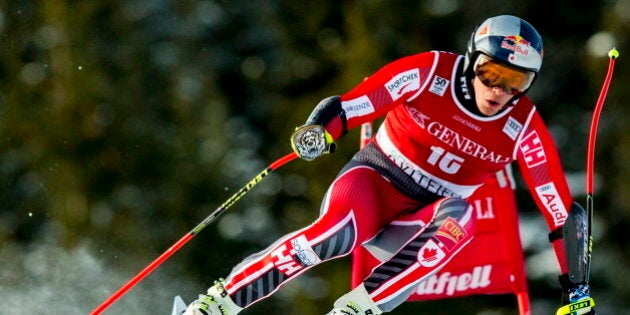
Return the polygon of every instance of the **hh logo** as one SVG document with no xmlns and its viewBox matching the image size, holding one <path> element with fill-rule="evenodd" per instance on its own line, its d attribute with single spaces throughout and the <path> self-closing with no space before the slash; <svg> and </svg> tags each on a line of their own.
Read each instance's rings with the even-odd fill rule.
<svg viewBox="0 0 630 315">
<path fill-rule="evenodd" d="M 546 162 L 546 157 L 543 148 L 542 143 L 538 135 L 534 130 L 524 137 L 520 144 L 520 148 L 523 155 L 524 155 L 524 159 L 528 168 L 532 168 L 536 166 L 540 165 Z"/>
<path fill-rule="evenodd" d="M 290 253 L 286 245 L 282 245 L 271 253 L 271 256 L 273 256 L 273 264 L 277 267 L 279 271 L 288 276 L 290 276 L 296 272 L 301 270 L 304 268 L 301 264 L 296 261 Z"/>
</svg>

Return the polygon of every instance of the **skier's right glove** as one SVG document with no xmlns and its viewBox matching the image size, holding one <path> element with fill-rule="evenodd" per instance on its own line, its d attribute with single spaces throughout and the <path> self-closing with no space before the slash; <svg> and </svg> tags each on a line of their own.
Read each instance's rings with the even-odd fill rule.
<svg viewBox="0 0 630 315">
<path fill-rule="evenodd" d="M 562 302 L 564 305 L 557 310 L 556 315 L 595 315 L 596 313 L 594 308 L 595 304 L 594 300 L 590 296 L 590 286 L 586 283 L 574 284 L 569 280 L 567 274 L 560 276 L 560 282 L 563 289 L 563 295 Z"/>
<path fill-rule="evenodd" d="M 333 153 L 336 147 L 336 145 L 331 135 L 327 132 L 323 126 L 319 125 L 305 125 L 300 127 L 296 128 L 291 137 L 291 144 L 294 152 L 302 159 L 307 161 L 311 161 L 319 157 L 324 154 Z"/>
</svg>

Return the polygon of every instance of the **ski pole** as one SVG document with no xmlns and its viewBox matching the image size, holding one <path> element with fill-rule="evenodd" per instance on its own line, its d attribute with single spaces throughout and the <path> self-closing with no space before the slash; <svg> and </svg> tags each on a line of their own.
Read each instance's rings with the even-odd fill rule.
<svg viewBox="0 0 630 315">
<path fill-rule="evenodd" d="M 240 199 L 244 195 L 265 178 L 270 173 L 296 158 L 297 154 L 293 152 L 281 158 L 270 164 L 267 168 L 257 175 L 250 181 L 221 205 L 200 223 L 180 239 L 167 250 L 123 286 L 89 314 L 93 315 L 97 315 L 101 313 L 123 295 L 177 251 L 197 234 L 212 222 L 226 210 Z"/>
<path fill-rule="evenodd" d="M 590 264 L 593 239 L 592 234 L 593 202 L 594 163 L 596 135 L 600 116 L 612 78 L 615 62 L 619 54 L 616 48 L 612 48 L 608 53 L 609 59 L 609 63 L 607 73 L 598 98 L 596 104 L 593 114 L 590 129 L 587 153 L 586 180 L 586 209 L 588 221 L 588 260 L 585 279 L 588 283 L 590 272 Z"/>
<path fill-rule="evenodd" d="M 585 251 L 587 255 L 585 261 L 584 274 L 581 279 L 587 283 L 589 282 L 591 263 L 592 245 L 593 241 L 592 232 L 593 204 L 594 155 L 597 130 L 599 119 L 612 77 L 615 60 L 619 57 L 619 52 L 614 48 L 608 52 L 609 60 L 608 70 L 598 98 L 594 110 L 590 127 L 587 152 L 586 179 L 586 217 L 587 223 L 586 232 L 588 239 Z M 556 311 L 556 315 L 564 315 L 577 314 L 581 310 L 592 309 L 595 305 L 594 299 L 590 298 L 586 300 L 582 300 L 570 303 L 561 307 Z"/>
</svg>

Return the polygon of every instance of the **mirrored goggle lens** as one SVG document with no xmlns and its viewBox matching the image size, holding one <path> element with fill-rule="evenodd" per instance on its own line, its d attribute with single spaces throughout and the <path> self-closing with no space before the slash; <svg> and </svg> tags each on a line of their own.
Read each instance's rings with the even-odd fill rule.
<svg viewBox="0 0 630 315">
<path fill-rule="evenodd" d="M 508 67 L 497 62 L 488 56 L 481 54 L 477 60 L 474 69 L 476 75 L 485 86 L 492 87 L 501 87 L 506 92 L 512 94 L 517 94 L 526 90 L 531 84 L 535 76 L 535 73 L 527 71 L 521 71 Z"/>
</svg>

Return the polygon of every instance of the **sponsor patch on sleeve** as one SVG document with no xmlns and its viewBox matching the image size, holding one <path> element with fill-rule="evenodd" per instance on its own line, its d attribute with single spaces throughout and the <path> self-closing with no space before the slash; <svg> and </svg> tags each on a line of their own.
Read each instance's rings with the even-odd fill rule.
<svg viewBox="0 0 630 315">
<path fill-rule="evenodd" d="M 389 93 L 393 101 L 398 99 L 406 92 L 419 90 L 420 84 L 419 69 L 413 69 L 398 74 L 385 84 L 385 87 Z"/>
<path fill-rule="evenodd" d="M 565 207 L 555 186 L 552 182 L 535 187 L 537 195 L 543 204 L 547 212 L 550 213 L 553 218 L 554 223 L 556 227 L 564 224 L 567 218 L 568 213 Z"/>
<path fill-rule="evenodd" d="M 503 128 L 503 132 L 509 137 L 513 140 L 515 140 L 518 135 L 521 131 L 523 127 L 522 124 L 512 117 L 508 117 L 508 119 L 506 123 Z"/>
<path fill-rule="evenodd" d="M 350 100 L 342 102 L 342 107 L 345 112 L 347 119 L 354 117 L 363 116 L 374 112 L 375 109 L 372 103 L 366 95 Z"/>
</svg>

